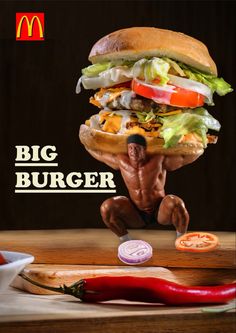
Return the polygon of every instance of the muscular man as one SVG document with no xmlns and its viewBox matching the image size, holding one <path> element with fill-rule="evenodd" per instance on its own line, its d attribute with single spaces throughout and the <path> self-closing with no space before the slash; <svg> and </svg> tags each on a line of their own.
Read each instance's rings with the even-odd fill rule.
<svg viewBox="0 0 236 333">
<path fill-rule="evenodd" d="M 121 174 L 129 192 L 130 199 L 124 196 L 118 196 L 110 198 L 103 202 L 101 206 L 101 213 L 104 223 L 123 241 L 131 239 L 126 228 L 141 228 L 153 223 L 159 223 L 163 225 L 173 224 L 177 232 L 177 236 L 186 232 L 189 221 L 189 215 L 182 199 L 174 195 L 165 195 L 164 189 L 167 171 L 172 171 L 192 162 L 198 158 L 201 154 L 187 155 L 146 155 L 146 141 L 144 137 L 136 134 L 128 137 L 128 154 L 118 154 L 118 155 L 89 150 L 89 153 L 96 159 L 105 163 L 114 169 L 120 170 Z"/>
</svg>

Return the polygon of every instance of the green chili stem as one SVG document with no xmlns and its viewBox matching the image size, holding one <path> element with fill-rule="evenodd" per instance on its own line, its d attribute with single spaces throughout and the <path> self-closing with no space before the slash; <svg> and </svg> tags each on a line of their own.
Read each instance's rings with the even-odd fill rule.
<svg viewBox="0 0 236 333">
<path fill-rule="evenodd" d="M 56 287 L 55 287 L 44 285 L 38 282 L 33 280 L 28 277 L 23 273 L 20 273 L 19 276 L 30 283 L 41 288 L 56 292 L 63 293 L 65 293 L 64 286 Z"/>
<path fill-rule="evenodd" d="M 70 286 L 66 286 L 65 284 L 58 287 L 53 287 L 45 285 L 31 279 L 23 273 L 20 273 L 19 276 L 28 282 L 32 284 L 41 288 L 56 292 L 64 294 L 71 295 L 77 298 L 81 299 L 84 293 L 84 287 L 83 289 L 84 281 L 82 280 L 76 282 Z"/>
</svg>

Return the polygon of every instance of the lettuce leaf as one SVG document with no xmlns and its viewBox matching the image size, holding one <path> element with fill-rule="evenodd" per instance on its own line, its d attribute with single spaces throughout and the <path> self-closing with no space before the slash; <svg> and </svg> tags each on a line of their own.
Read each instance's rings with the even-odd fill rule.
<svg viewBox="0 0 236 333">
<path fill-rule="evenodd" d="M 181 68 L 177 62 L 169 58 L 165 57 L 162 58 L 162 59 L 167 62 L 169 63 L 170 67 L 171 67 L 182 77 L 186 76 L 184 72 Z"/>
<path fill-rule="evenodd" d="M 82 69 L 82 74 L 88 77 L 95 77 L 99 75 L 102 72 L 117 66 L 122 66 L 129 67 L 133 66 L 134 62 L 135 61 L 131 61 L 121 60 L 119 61 L 108 62 L 98 63 L 94 64 Z"/>
<path fill-rule="evenodd" d="M 170 66 L 168 63 L 160 58 L 155 57 L 149 60 L 147 59 L 140 59 L 139 61 L 135 62 L 131 70 L 132 77 L 133 77 L 145 80 L 147 82 L 151 82 L 156 79 L 158 78 L 159 82 L 157 83 L 160 85 L 165 85 L 169 80 L 168 73 Z"/>
<path fill-rule="evenodd" d="M 207 134 L 209 128 L 216 131 L 220 131 L 220 123 L 213 117 L 208 113 L 208 111 L 203 108 L 197 108 L 193 110 L 190 109 L 186 112 L 176 115 L 161 118 L 160 116 L 159 119 L 163 124 L 161 129 L 160 134 L 163 138 L 165 142 L 164 147 L 167 148 L 171 147 L 177 144 L 183 135 L 191 133 L 196 133 L 202 140 L 204 147 L 208 146 L 207 145 Z"/>
<path fill-rule="evenodd" d="M 214 94 L 215 91 L 218 95 L 223 96 L 232 91 L 231 85 L 226 82 L 223 78 L 219 78 L 213 75 L 207 74 L 200 71 L 195 68 L 173 60 L 166 57 L 160 58 L 154 57 L 150 59 L 143 58 L 137 61 L 131 61 L 121 60 L 94 64 L 82 69 L 82 74 L 86 77 L 90 78 L 97 77 L 101 73 L 115 67 L 124 67 L 130 69 L 131 77 L 139 78 L 144 80 L 147 82 L 151 82 L 157 78 L 161 81 L 158 82 L 159 85 L 165 85 L 169 80 L 168 74 L 170 67 L 174 68 L 177 73 L 181 76 L 185 76 L 190 79 L 196 81 L 200 82 L 206 85 L 211 89 Z"/>
<path fill-rule="evenodd" d="M 153 57 L 155 58 L 149 59 L 151 60 L 146 60 L 143 67 L 143 77 L 146 82 L 150 82 L 156 79 L 157 77 L 160 81 L 157 83 L 160 85 L 164 85 L 169 81 L 168 72 L 170 68 L 170 67 L 169 63 L 159 58 Z"/>
<path fill-rule="evenodd" d="M 160 58 L 155 58 L 155 57 L 149 60 L 147 59 L 142 59 L 136 62 L 132 61 L 127 61 L 107 62 L 94 64 L 82 69 L 82 74 L 88 77 L 95 77 L 104 71 L 108 70 L 114 67 L 127 67 L 131 69 L 132 76 L 143 79 L 147 82 L 150 82 L 157 78 L 161 81 L 157 84 L 163 85 L 167 83 L 169 79 L 167 75 L 170 67 L 169 63 L 165 61 Z"/>
<path fill-rule="evenodd" d="M 180 66 L 183 70 L 185 74 L 189 79 L 197 81 L 202 83 L 208 86 L 212 91 L 217 93 L 218 95 L 223 96 L 233 91 L 230 84 L 227 83 L 223 78 L 219 78 L 213 75 L 203 73 L 196 69 L 181 63 L 180 62 Z"/>
<path fill-rule="evenodd" d="M 111 62 L 106 62 L 102 63 L 98 63 L 93 65 L 91 65 L 83 69 L 82 70 L 82 74 L 87 76 L 88 77 L 94 77 L 101 73 L 102 72 L 113 67 Z"/>
<path fill-rule="evenodd" d="M 140 123 L 145 123 L 149 122 L 154 119 L 158 117 L 152 112 L 154 111 L 149 111 L 151 112 L 136 112 L 136 114 Z"/>
</svg>

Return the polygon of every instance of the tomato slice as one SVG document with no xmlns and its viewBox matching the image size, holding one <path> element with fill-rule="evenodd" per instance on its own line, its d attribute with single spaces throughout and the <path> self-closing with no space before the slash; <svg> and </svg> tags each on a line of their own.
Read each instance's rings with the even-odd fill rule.
<svg viewBox="0 0 236 333">
<path fill-rule="evenodd" d="M 205 232 L 195 232 L 191 233 L 187 233 L 183 235 L 176 239 L 175 245 L 177 250 L 191 252 L 207 252 L 212 250 L 216 248 L 219 244 L 218 237 L 213 234 Z"/>
<path fill-rule="evenodd" d="M 125 81 L 127 82 L 120 83 L 113 86 L 110 88 L 123 88 L 121 87 L 130 88 L 131 86 L 131 81 Z"/>
<path fill-rule="evenodd" d="M 0 265 L 5 264 L 6 264 L 6 261 L 1 253 L 0 254 Z"/>
<path fill-rule="evenodd" d="M 131 84 L 131 88 L 135 93 L 139 95 L 153 100 L 158 103 L 162 104 L 166 104 L 179 107 L 198 107 L 204 105 L 204 96 L 196 92 L 192 91 L 182 88 L 171 85 L 172 86 L 166 86 L 170 89 L 165 89 L 164 87 L 156 85 L 147 84 L 137 79 L 133 79 Z M 174 89 L 171 91 L 171 87 Z"/>
</svg>

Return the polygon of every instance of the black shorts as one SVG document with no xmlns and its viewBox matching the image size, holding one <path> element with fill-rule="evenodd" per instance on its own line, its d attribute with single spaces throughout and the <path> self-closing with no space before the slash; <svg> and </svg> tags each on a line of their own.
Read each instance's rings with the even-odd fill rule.
<svg viewBox="0 0 236 333">
<path fill-rule="evenodd" d="M 148 213 L 141 211 L 139 211 L 139 213 L 142 219 L 145 223 L 146 226 L 155 225 L 157 224 L 157 220 L 156 215 L 157 217 L 157 211 L 155 211 L 152 213 Z"/>
</svg>

